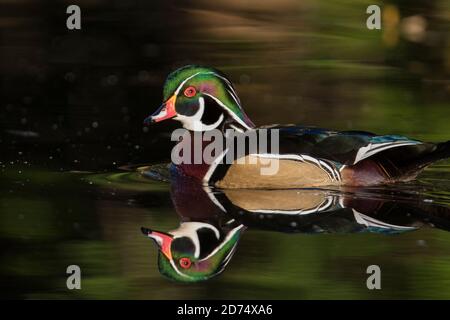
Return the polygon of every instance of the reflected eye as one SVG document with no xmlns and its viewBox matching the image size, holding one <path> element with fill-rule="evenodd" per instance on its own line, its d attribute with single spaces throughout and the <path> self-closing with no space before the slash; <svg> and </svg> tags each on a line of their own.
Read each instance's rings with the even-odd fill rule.
<svg viewBox="0 0 450 320">
<path fill-rule="evenodd" d="M 179 261 L 180 266 L 185 269 L 188 269 L 191 265 L 192 264 L 190 259 L 185 257 L 183 259 L 182 257 Z"/>
<path fill-rule="evenodd" d="M 189 97 L 193 97 L 196 93 L 196 89 L 194 87 L 190 86 L 191 87 L 186 88 L 184 92 L 184 94 L 185 96 L 191 98 Z"/>
</svg>

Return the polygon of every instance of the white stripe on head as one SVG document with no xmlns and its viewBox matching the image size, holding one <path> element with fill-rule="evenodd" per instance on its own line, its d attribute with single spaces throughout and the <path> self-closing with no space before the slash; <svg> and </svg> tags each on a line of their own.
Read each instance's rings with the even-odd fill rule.
<svg viewBox="0 0 450 320">
<path fill-rule="evenodd" d="M 235 101 L 239 107 L 241 107 L 239 99 L 238 100 L 237 96 L 234 95 L 231 91 L 227 89 L 227 91 L 232 97 Z"/>
<path fill-rule="evenodd" d="M 194 131 L 207 131 L 212 130 L 216 128 L 221 124 L 224 119 L 224 115 L 222 113 L 216 122 L 210 125 L 206 125 L 201 122 L 201 119 L 204 113 L 205 107 L 205 102 L 203 97 L 199 97 L 199 110 L 192 116 L 186 116 L 178 114 L 174 119 L 179 121 L 183 123 L 183 127 L 189 130 Z"/>
<path fill-rule="evenodd" d="M 217 239 L 221 238 L 220 237 L 220 233 L 218 229 L 212 225 L 207 223 L 201 222 L 191 221 L 193 222 L 184 222 L 176 229 L 169 232 L 174 236 L 174 239 L 185 237 L 189 238 L 193 242 L 194 246 L 194 257 L 198 259 L 200 255 L 201 247 L 200 240 L 197 231 L 203 228 L 212 230 Z"/>
<path fill-rule="evenodd" d="M 213 250 L 209 255 L 199 261 L 205 261 L 212 257 L 213 256 L 226 245 L 229 240 L 238 232 L 242 230 L 245 226 L 241 224 L 242 225 L 239 225 L 230 231 L 226 236 L 222 243 Z"/>
<path fill-rule="evenodd" d="M 224 77 L 214 72 L 204 72 L 200 71 L 188 77 L 184 80 L 182 82 L 177 88 L 174 93 L 177 97 L 182 88 L 186 83 L 188 81 L 197 76 L 201 74 L 210 74 L 214 75 L 219 78 L 223 79 L 227 84 L 231 91 L 227 90 L 232 97 L 238 105 L 238 106 L 242 108 L 238 97 L 230 81 Z M 208 96 L 215 100 L 216 102 L 230 114 L 232 118 L 246 129 L 251 131 L 251 128 L 241 119 L 224 104 L 221 100 L 210 94 L 203 92 L 203 94 Z M 174 118 L 180 121 L 188 117 L 185 116 L 180 116 L 180 115 Z M 203 131 L 198 129 L 197 130 L 191 129 L 195 131 Z M 186 130 L 191 128 L 185 126 Z M 218 125 L 216 123 L 210 126 Z M 221 119 L 223 116 L 221 114 Z"/>
<path fill-rule="evenodd" d="M 187 81 L 188 81 L 198 75 L 202 73 L 203 72 L 199 72 L 197 73 L 196 73 L 188 77 L 184 80 L 183 81 L 177 88 L 174 93 L 176 95 L 178 95 L 181 89 Z"/>
<path fill-rule="evenodd" d="M 227 90 L 229 93 L 233 98 L 237 104 L 241 107 L 240 101 L 237 94 L 234 89 L 232 83 L 226 78 L 216 73 L 212 72 L 209 74 L 212 74 L 220 78 L 225 81 L 228 86 L 230 90 Z M 230 91 L 231 89 L 231 93 Z"/>
<path fill-rule="evenodd" d="M 202 93 L 212 98 L 214 100 L 231 115 L 232 118 L 241 125 L 248 130 L 251 130 L 251 128 L 241 119 L 233 112 L 219 99 L 210 94 L 206 93 Z"/>
</svg>

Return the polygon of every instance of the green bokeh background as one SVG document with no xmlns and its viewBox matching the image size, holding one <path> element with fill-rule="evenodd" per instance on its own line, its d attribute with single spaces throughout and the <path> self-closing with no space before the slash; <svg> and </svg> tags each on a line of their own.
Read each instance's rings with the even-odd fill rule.
<svg viewBox="0 0 450 320">
<path fill-rule="evenodd" d="M 429 228 L 397 236 L 361 234 L 333 235 L 291 235 L 250 230 L 243 236 L 236 255 L 223 275 L 205 283 L 183 285 L 163 279 L 156 268 L 156 248 L 139 232 L 142 225 L 165 231 L 175 228 L 179 221 L 171 202 L 167 185 L 116 172 L 118 166 L 133 163 L 160 163 L 170 159 L 169 132 L 175 125 L 142 128 L 142 120 L 161 103 L 163 80 L 172 69 L 190 63 L 210 65 L 225 71 L 233 82 L 247 112 L 257 125 L 276 123 L 297 123 L 344 130 L 363 130 L 386 134 L 400 134 L 428 141 L 444 141 L 450 139 L 450 47 L 449 43 L 450 5 L 448 1 L 289 0 L 145 1 L 63 1 L 55 5 L 49 1 L 0 1 L 0 88 L 2 98 L 0 102 L 0 234 L 1 258 L 0 275 L 3 298 L 161 299 L 264 298 L 313 299 L 450 298 L 450 235 L 444 231 Z M 436 185 L 430 196 L 449 207 L 450 171 L 448 161 L 428 169 L 420 179 Z M 76 3 L 82 8 L 82 31 L 68 31 L 65 27 L 65 6 Z M 382 291 L 367 291 L 365 268 L 376 263 L 382 268 Z M 82 290 L 67 290 L 65 269 L 73 263 L 82 268 Z M 382 30 L 366 29 L 366 7 L 378 3 L 382 9 Z M 34 132 L 39 136 L 31 137 L 16 132 Z M 95 178 L 90 173 L 107 172 Z"/>
</svg>

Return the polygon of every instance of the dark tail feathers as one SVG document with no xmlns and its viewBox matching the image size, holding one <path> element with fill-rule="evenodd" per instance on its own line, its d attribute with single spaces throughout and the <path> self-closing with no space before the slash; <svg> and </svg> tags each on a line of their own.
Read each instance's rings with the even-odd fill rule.
<svg viewBox="0 0 450 320">
<path fill-rule="evenodd" d="M 450 141 L 438 143 L 439 144 L 426 143 L 410 146 L 395 148 L 388 150 L 377 155 L 377 159 L 387 171 L 391 177 L 396 180 L 402 181 L 414 179 L 423 169 L 434 162 L 448 158 L 450 158 Z"/>
<path fill-rule="evenodd" d="M 450 158 L 450 141 L 446 141 L 448 142 L 444 142 L 436 144 L 436 149 L 431 152 L 423 155 L 417 159 L 418 161 L 417 165 L 419 169 L 422 169 L 431 164 L 437 161 L 442 160 L 448 158 Z"/>
</svg>

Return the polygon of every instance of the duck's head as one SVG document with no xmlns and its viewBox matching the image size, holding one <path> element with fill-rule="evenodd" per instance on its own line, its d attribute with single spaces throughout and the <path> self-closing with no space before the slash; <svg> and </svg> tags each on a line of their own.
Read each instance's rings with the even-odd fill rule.
<svg viewBox="0 0 450 320">
<path fill-rule="evenodd" d="M 183 282 L 196 282 L 209 279 L 219 274 L 223 271 L 233 255 L 242 232 L 245 227 L 241 225 L 236 226 L 224 234 L 211 224 L 199 222 L 186 222 L 181 224 L 179 228 L 168 233 L 142 228 L 142 232 L 150 238 L 154 240 L 158 247 L 158 266 L 160 273 L 172 280 Z"/>
<path fill-rule="evenodd" d="M 173 119 L 181 122 L 184 128 L 193 131 L 206 131 L 214 129 L 223 129 L 225 124 L 234 129 L 245 131 L 254 127 L 253 123 L 244 112 L 237 95 L 230 80 L 221 72 L 212 68 L 193 65 L 188 65 L 173 72 L 169 75 L 164 85 L 163 98 L 163 103 L 158 110 L 146 119 L 144 123 L 150 123 L 159 122 L 168 119 Z"/>
</svg>

